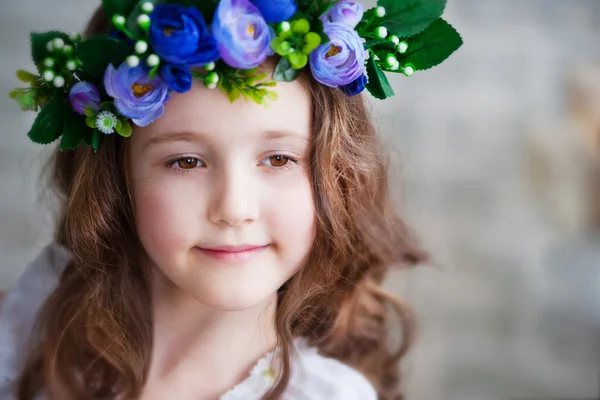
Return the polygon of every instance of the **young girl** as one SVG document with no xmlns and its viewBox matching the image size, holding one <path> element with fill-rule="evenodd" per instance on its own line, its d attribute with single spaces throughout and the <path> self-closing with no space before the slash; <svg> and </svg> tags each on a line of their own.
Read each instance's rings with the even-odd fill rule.
<svg viewBox="0 0 600 400">
<path fill-rule="evenodd" d="M 410 310 L 379 287 L 389 267 L 412 265 L 425 259 L 389 200 L 386 161 L 360 92 L 366 86 L 379 99 L 393 94 L 382 71 L 411 72 L 428 67 L 425 52 L 406 53 L 410 44 L 387 32 L 384 22 L 412 35 L 416 48 L 434 33 L 456 40 L 451 31 L 439 30 L 441 8 L 419 29 L 397 28 L 401 5 L 384 1 L 391 18 L 381 6 L 364 12 L 360 4 L 346 0 L 333 4 L 311 1 L 248 1 L 244 0 L 147 2 L 105 1 L 88 25 L 83 39 L 56 32 L 32 35 L 32 51 L 40 76 L 19 71 L 18 76 L 32 87 L 11 92 L 24 109 L 42 109 L 28 136 L 40 144 L 61 138 L 52 163 L 52 184 L 62 199 L 54 243 L 45 248 L 7 295 L 0 319 L 0 397 L 24 399 L 219 399 L 228 400 L 283 399 L 398 399 L 398 360 L 406 353 L 414 329 Z M 389 347 L 389 306 L 400 316 L 403 341 L 398 348 Z"/>
</svg>

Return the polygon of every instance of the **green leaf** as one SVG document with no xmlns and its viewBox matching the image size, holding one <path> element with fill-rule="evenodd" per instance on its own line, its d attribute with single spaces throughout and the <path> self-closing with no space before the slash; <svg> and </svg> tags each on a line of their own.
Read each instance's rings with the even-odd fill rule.
<svg viewBox="0 0 600 400">
<path fill-rule="evenodd" d="M 40 78 L 39 76 L 24 70 L 18 70 L 16 74 L 17 77 L 21 82 L 28 83 L 34 82 Z"/>
<path fill-rule="evenodd" d="M 102 5 L 104 10 L 111 19 L 113 15 L 118 14 L 123 16 L 126 18 L 128 17 L 138 2 L 138 0 L 102 0 Z"/>
<path fill-rule="evenodd" d="M 381 50 L 385 49 L 389 51 L 395 49 L 395 47 L 394 43 L 388 40 L 384 39 L 375 39 L 373 40 L 369 40 L 364 43 L 364 46 L 365 50 L 372 49 L 376 49 Z"/>
<path fill-rule="evenodd" d="M 41 74 L 43 67 L 43 60 L 48 57 L 54 54 L 48 51 L 47 47 L 47 43 L 57 38 L 62 38 L 65 42 L 69 41 L 67 34 L 62 32 L 54 31 L 42 33 L 31 33 L 30 37 L 31 41 L 31 46 L 32 58 L 34 62 L 38 67 L 38 70 Z"/>
<path fill-rule="evenodd" d="M 408 37 L 416 34 L 422 31 L 426 28 L 434 21 L 442 16 L 446 4 L 446 0 L 378 0 L 377 5 L 382 6 L 386 9 L 386 15 L 379 20 L 379 25 L 384 25 L 390 34 L 394 34 L 400 37 Z"/>
<path fill-rule="evenodd" d="M 123 137 L 130 137 L 132 133 L 132 128 L 129 122 L 127 121 L 123 121 L 119 120 L 117 124 L 116 130 L 119 135 Z"/>
<path fill-rule="evenodd" d="M 99 144 L 100 140 L 101 134 L 97 129 L 94 129 L 93 133 L 92 140 L 91 144 L 93 148 L 95 153 L 98 151 Z"/>
<path fill-rule="evenodd" d="M 86 118 L 86 122 L 87 126 L 93 129 L 97 128 L 96 127 L 96 118 L 94 117 L 89 116 Z"/>
<path fill-rule="evenodd" d="M 292 67 L 289 61 L 285 58 L 281 58 L 276 67 L 273 75 L 273 79 L 277 81 L 288 82 L 294 81 L 299 75 L 300 71 Z"/>
<path fill-rule="evenodd" d="M 91 143 L 92 131 L 86 124 L 85 118 L 75 113 L 70 113 L 64 116 L 64 126 L 60 146 L 60 150 L 75 149 L 83 142 L 87 144 Z"/>
<path fill-rule="evenodd" d="M 132 49 L 126 42 L 111 38 L 105 35 L 96 35 L 78 44 L 77 49 L 78 57 L 82 63 L 82 67 L 86 74 L 94 78 L 99 80 L 103 79 L 105 71 L 109 64 L 112 64 L 115 69 L 119 67 L 124 60 L 132 53 Z"/>
<path fill-rule="evenodd" d="M 444 20 L 440 18 L 431 24 L 426 30 L 415 36 L 407 40 L 409 47 L 406 53 L 397 56 L 402 65 L 409 63 L 413 64 L 416 70 L 426 70 L 439 64 L 445 60 L 462 45 L 463 41 L 458 32 L 448 23 Z"/>
<path fill-rule="evenodd" d="M 145 34 L 141 27 L 138 25 L 137 20 L 140 15 L 145 13 L 142 10 L 142 5 L 147 2 L 151 3 L 155 6 L 167 3 L 167 0 L 137 0 L 138 2 L 129 15 L 127 19 L 126 26 L 129 31 L 132 32 L 135 37 L 139 39 L 145 39 Z"/>
<path fill-rule="evenodd" d="M 236 87 L 234 87 L 227 93 L 228 95 L 229 101 L 232 103 L 236 101 L 240 96 L 241 94 L 240 90 Z"/>
<path fill-rule="evenodd" d="M 98 113 L 94 108 L 90 107 L 87 107 L 84 109 L 84 113 L 86 117 L 91 117 L 95 118 L 96 117 Z"/>
<path fill-rule="evenodd" d="M 63 131 L 64 123 L 64 115 L 67 110 L 62 98 L 59 95 L 55 94 L 38 115 L 31 129 L 28 134 L 28 137 L 34 142 L 40 144 L 49 144 L 59 138 Z"/>
<path fill-rule="evenodd" d="M 385 99 L 394 95 L 394 92 L 386 77 L 384 73 L 377 65 L 373 54 L 370 55 L 372 56 L 368 59 L 366 68 L 368 76 L 368 82 L 366 87 L 373 96 L 378 99 Z"/>
</svg>

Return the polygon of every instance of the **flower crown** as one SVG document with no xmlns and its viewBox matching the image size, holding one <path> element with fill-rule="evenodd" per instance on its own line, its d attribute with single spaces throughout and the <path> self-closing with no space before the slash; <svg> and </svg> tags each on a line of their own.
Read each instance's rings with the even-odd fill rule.
<svg viewBox="0 0 600 400">
<path fill-rule="evenodd" d="M 446 0 L 378 0 L 377 7 L 365 11 L 360 3 L 353 1 L 297 0 L 102 0 L 103 8 L 111 22 L 107 32 L 82 41 L 81 35 L 58 32 L 31 33 L 32 58 L 40 75 L 18 70 L 17 77 L 31 87 L 13 90 L 9 96 L 18 101 L 23 110 L 40 111 L 28 135 L 35 143 L 48 144 L 60 138 L 60 149 L 74 149 L 82 143 L 97 151 L 102 134 L 117 134 L 128 138 L 132 132 L 130 121 L 143 127 L 160 117 L 172 92 L 186 92 L 191 88 L 193 79 L 201 80 L 210 89 L 218 88 L 227 94 L 231 103 L 241 96 L 264 105 L 278 96 L 270 89 L 279 81 L 294 81 L 303 68 L 309 68 L 315 80 L 326 86 L 338 88 L 351 97 L 366 88 L 375 98 L 384 99 L 394 94 L 384 72 L 411 74 L 438 65 L 462 45 L 462 38 L 442 17 Z M 271 81 L 258 67 L 273 53 L 280 56 Z"/>
</svg>

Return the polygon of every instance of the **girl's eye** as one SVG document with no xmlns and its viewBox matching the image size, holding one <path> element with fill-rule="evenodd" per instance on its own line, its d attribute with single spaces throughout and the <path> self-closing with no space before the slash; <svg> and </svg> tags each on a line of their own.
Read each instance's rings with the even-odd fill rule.
<svg viewBox="0 0 600 400">
<path fill-rule="evenodd" d="M 185 170 L 191 170 L 200 166 L 201 166 L 201 162 L 198 158 L 192 157 L 184 157 L 173 161 L 169 164 L 170 168 Z"/>
<path fill-rule="evenodd" d="M 274 155 L 264 158 L 266 159 L 261 160 L 261 164 L 263 164 L 270 168 L 276 169 L 285 168 L 290 168 L 294 165 L 290 165 L 290 161 L 292 163 L 298 164 L 298 161 L 293 158 L 292 157 L 280 154 L 276 154 L 278 155 Z"/>
<path fill-rule="evenodd" d="M 270 164 L 274 167 L 282 167 L 286 165 L 290 160 L 290 158 L 282 155 L 276 155 L 268 157 Z"/>
</svg>

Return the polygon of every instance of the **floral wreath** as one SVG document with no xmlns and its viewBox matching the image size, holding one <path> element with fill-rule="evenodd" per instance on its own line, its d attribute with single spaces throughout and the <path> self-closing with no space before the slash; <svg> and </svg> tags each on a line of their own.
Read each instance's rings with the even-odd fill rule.
<svg viewBox="0 0 600 400">
<path fill-rule="evenodd" d="M 102 5 L 111 22 L 107 32 L 82 41 L 81 35 L 54 31 L 31 34 L 32 57 L 39 75 L 19 69 L 16 76 L 31 87 L 10 91 L 10 97 L 18 101 L 23 110 L 40 111 L 28 135 L 35 143 L 48 144 L 60 138 L 60 150 L 75 149 L 82 143 L 97 151 L 102 134 L 116 133 L 127 138 L 132 134 L 131 122 L 139 126 L 146 126 L 161 116 L 172 92 L 184 93 L 191 88 L 193 79 L 201 80 L 208 89 L 220 88 L 232 102 L 241 97 L 266 105 L 278 96 L 271 89 L 279 81 L 294 81 L 303 68 L 309 68 L 315 80 L 326 86 L 338 88 L 351 97 L 366 89 L 376 98 L 384 99 L 395 95 L 384 72 L 401 73 L 407 76 L 440 64 L 462 45 L 462 39 L 455 29 L 441 18 L 447 0 L 378 0 L 377 6 L 365 11 L 361 3 L 349 0 L 102 0 Z M 281 56 L 271 80 L 258 67 L 273 53 Z"/>
</svg>

